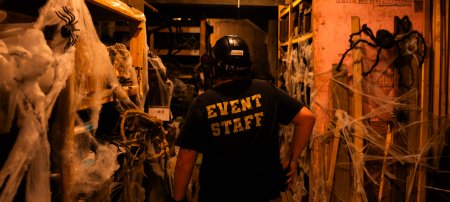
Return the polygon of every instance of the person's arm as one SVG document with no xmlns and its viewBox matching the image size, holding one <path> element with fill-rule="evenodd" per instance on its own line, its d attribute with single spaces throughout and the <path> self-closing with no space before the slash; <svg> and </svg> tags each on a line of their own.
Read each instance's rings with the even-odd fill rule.
<svg viewBox="0 0 450 202">
<path fill-rule="evenodd" d="M 193 169 L 195 165 L 198 153 L 197 151 L 188 149 L 180 148 L 179 152 L 178 152 L 174 175 L 173 201 L 180 201 L 184 200 L 186 196 L 185 196 L 187 188 L 189 184 Z"/>
<path fill-rule="evenodd" d="M 288 183 L 292 182 L 296 172 L 297 168 L 297 161 L 303 151 L 307 145 L 315 123 L 315 117 L 313 113 L 306 107 L 302 107 L 296 115 L 291 122 L 295 124 L 293 138 L 290 146 L 288 155 L 289 157 L 288 161 L 285 161 L 284 165 L 285 169 L 288 169 L 288 174 L 287 172 L 286 177 L 288 177 L 287 182 Z"/>
</svg>

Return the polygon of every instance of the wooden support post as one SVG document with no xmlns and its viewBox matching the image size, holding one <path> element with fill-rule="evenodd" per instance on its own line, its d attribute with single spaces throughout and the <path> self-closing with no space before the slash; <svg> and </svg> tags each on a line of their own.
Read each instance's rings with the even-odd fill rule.
<svg viewBox="0 0 450 202">
<path fill-rule="evenodd" d="M 132 33 L 135 35 L 131 38 L 130 43 L 130 53 L 132 60 L 133 67 L 138 68 L 136 71 L 137 71 L 139 85 L 139 89 L 138 94 L 139 99 L 142 98 L 144 92 L 143 91 L 143 82 L 142 76 L 144 76 L 144 71 L 146 74 L 147 70 L 143 68 L 147 66 L 146 65 L 147 61 L 145 61 L 146 55 L 146 25 L 145 20 L 143 21 L 138 21 L 136 26 Z"/>
<path fill-rule="evenodd" d="M 206 42 L 207 38 L 207 24 L 206 19 L 201 19 L 200 22 L 200 43 L 199 52 L 200 58 L 199 56 L 199 61 L 200 63 L 201 56 L 207 52 Z"/>
<path fill-rule="evenodd" d="M 356 151 L 355 154 L 355 162 L 353 162 L 356 166 L 355 174 L 356 178 L 355 182 L 356 186 L 364 186 L 364 178 L 363 165 L 364 165 L 362 157 L 363 151 L 363 126 L 361 118 L 362 118 L 362 81 L 362 65 L 361 60 L 362 54 L 358 47 L 356 48 L 352 50 L 353 66 L 353 84 L 354 92 L 353 101 L 354 105 L 353 116 L 356 121 L 354 126 L 355 130 L 354 135 L 354 142 Z M 351 27 L 352 33 L 360 32 L 360 19 L 356 16 L 352 16 L 351 21 Z M 355 201 L 358 202 L 363 201 L 363 196 L 359 193 L 355 193 Z M 354 41 L 357 41 L 360 37 L 355 35 Z"/>
<path fill-rule="evenodd" d="M 422 122 L 420 132 L 418 148 L 417 152 L 421 152 L 425 147 L 428 141 L 428 131 L 429 127 L 428 125 L 430 105 L 430 74 L 430 58 L 428 54 L 425 59 L 424 65 L 422 68 L 421 103 L 421 114 L 420 114 Z M 417 185 L 414 178 L 410 183 L 407 188 L 407 192 L 406 201 L 411 201 L 415 199 L 411 195 L 412 188 L 416 183 L 416 196 L 415 201 L 425 201 L 426 173 L 426 168 L 419 165 L 417 172 L 413 172 L 417 174 Z M 424 34 L 425 42 L 430 48 L 431 42 L 431 34 L 429 31 L 433 32 L 431 28 L 430 9 L 431 4 L 430 1 L 424 1 L 424 30 Z M 426 154 L 423 152 L 419 159 L 419 163 L 422 162 Z"/>
<path fill-rule="evenodd" d="M 420 133 L 419 137 L 413 135 L 409 136 L 408 141 L 409 150 L 417 154 L 419 154 L 424 148 L 428 141 L 429 127 L 428 122 L 430 118 L 429 114 L 430 110 L 430 85 L 432 84 L 430 80 L 430 48 L 426 51 L 428 53 L 421 68 L 421 82 L 418 86 L 420 89 L 420 119 L 422 122 L 419 129 Z M 426 168 L 419 165 L 428 154 L 422 153 L 418 160 L 419 166 L 409 164 L 406 182 L 406 192 L 405 201 L 425 201 L 426 172 Z M 431 47 L 432 22 L 431 13 L 431 1 L 423 1 L 424 21 L 423 30 L 423 34 L 427 48 Z"/>
<path fill-rule="evenodd" d="M 57 105 L 64 103 L 65 107 L 60 107 L 56 108 L 55 115 L 55 120 L 60 120 L 58 126 L 56 126 L 55 131 L 51 133 L 57 135 L 62 135 L 61 140 L 63 140 L 62 144 L 63 144 L 60 156 L 61 158 L 61 183 L 62 187 L 63 201 L 66 202 L 76 201 L 76 196 L 68 195 L 73 192 L 71 192 L 73 184 L 73 180 L 72 176 L 74 175 L 73 164 L 73 157 L 75 153 L 75 138 L 74 134 L 75 112 L 76 109 L 74 105 L 75 76 L 75 75 L 72 73 L 66 82 L 66 86 L 61 92 L 58 99 Z"/>
<path fill-rule="evenodd" d="M 448 69 L 449 66 L 450 68 L 450 45 L 449 40 L 450 40 L 449 36 L 450 28 L 450 1 L 445 1 L 445 5 L 446 4 L 444 8 L 446 8 L 445 17 L 445 45 L 444 43 L 445 51 L 445 55 L 444 67 L 447 67 L 447 88 L 446 93 L 443 95 L 447 95 L 447 111 L 447 116 L 450 116 L 450 107 L 448 106 L 450 102 L 450 96 L 448 96 L 449 95 L 450 87 L 450 69 Z"/>
<path fill-rule="evenodd" d="M 392 132 L 391 127 L 389 124 L 388 126 L 386 138 L 384 154 L 382 169 L 381 177 L 380 182 L 380 186 L 378 196 L 378 202 L 381 202 L 382 200 L 383 193 L 384 187 L 385 175 L 387 164 L 387 158 L 388 152 L 390 148 L 393 137 L 391 136 L 393 136 Z"/>
<path fill-rule="evenodd" d="M 347 68 L 341 67 L 341 71 L 336 71 L 336 66 L 333 67 L 332 75 L 333 79 L 337 82 L 330 82 L 330 91 L 331 89 L 330 96 L 332 99 L 332 107 L 333 111 L 341 110 L 348 113 L 348 106 L 349 108 L 348 99 L 348 91 L 346 86 L 345 86 L 348 82 L 348 73 Z M 343 183 L 340 182 L 348 183 L 348 179 L 334 180 L 335 177 L 336 163 L 338 156 L 340 141 L 341 129 L 340 131 L 341 126 L 340 122 L 333 119 L 336 124 L 334 131 L 334 136 L 332 142 L 330 158 L 329 172 L 327 178 L 327 195 L 325 198 L 326 201 L 331 201 L 330 197 L 331 198 L 333 187 L 334 182 L 336 182 L 337 186 L 336 188 L 338 193 L 345 193 L 345 190 L 341 190 L 349 188 L 345 186 L 339 186 Z M 330 114 L 330 117 L 334 117 L 336 114 Z M 338 174 L 337 178 L 340 178 Z M 347 198 L 343 198 L 344 200 Z"/>
<path fill-rule="evenodd" d="M 441 89 L 441 77 L 442 73 L 441 64 L 441 40 L 442 42 L 441 35 L 441 0 L 434 0 L 433 3 L 433 26 L 432 28 L 433 32 L 432 37 L 433 43 L 432 41 L 433 51 L 433 89 L 433 115 L 440 117 L 441 107 L 441 101 L 440 97 Z"/>
<path fill-rule="evenodd" d="M 442 58 L 441 53 L 442 43 L 441 45 L 442 40 L 441 7 L 441 0 L 434 0 L 433 3 L 432 27 L 433 61 L 433 111 L 433 121 L 432 128 L 433 126 L 432 134 L 436 134 L 436 135 L 431 136 L 433 148 L 432 146 L 433 157 L 437 154 L 438 145 L 440 144 L 439 139 L 437 133 L 439 129 L 440 125 L 440 118 L 442 115 L 442 103 L 443 99 L 441 99 L 442 88 L 443 88 L 442 81 L 444 73 L 442 70 Z M 418 201 L 425 201 L 425 191 L 426 181 L 421 182 L 419 178 L 419 182 L 418 186 L 422 186 L 424 190 L 421 190 L 421 187 L 418 187 Z M 425 168 L 422 168 L 424 173 L 425 173 Z M 433 162 L 434 162 L 438 159 L 434 159 Z M 420 199 L 423 198 L 423 200 Z"/>
</svg>

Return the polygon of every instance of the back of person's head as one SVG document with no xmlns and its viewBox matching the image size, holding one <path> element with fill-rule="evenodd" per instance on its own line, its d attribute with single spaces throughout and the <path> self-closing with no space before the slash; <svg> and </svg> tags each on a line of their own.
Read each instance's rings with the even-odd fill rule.
<svg viewBox="0 0 450 202">
<path fill-rule="evenodd" d="M 216 80 L 218 78 L 225 79 L 231 79 L 236 78 L 245 77 L 249 75 L 251 71 L 251 61 L 249 49 L 247 43 L 243 39 L 236 35 L 226 35 L 217 40 L 214 47 L 212 49 L 212 54 L 211 52 L 212 60 L 213 76 Z"/>
</svg>

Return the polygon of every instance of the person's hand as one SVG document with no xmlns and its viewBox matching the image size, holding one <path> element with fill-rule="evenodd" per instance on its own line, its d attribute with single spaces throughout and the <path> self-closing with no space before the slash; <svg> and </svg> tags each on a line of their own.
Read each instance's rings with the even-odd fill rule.
<svg viewBox="0 0 450 202">
<path fill-rule="evenodd" d="M 284 161 L 282 165 L 285 173 L 285 179 L 286 188 L 293 182 L 295 175 L 297 171 L 297 168 L 298 164 L 296 160 L 286 160 L 288 161 Z"/>
</svg>

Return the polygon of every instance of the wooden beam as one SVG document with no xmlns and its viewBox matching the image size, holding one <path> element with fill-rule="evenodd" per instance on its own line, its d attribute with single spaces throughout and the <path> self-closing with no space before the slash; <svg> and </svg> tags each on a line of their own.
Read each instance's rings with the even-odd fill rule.
<svg viewBox="0 0 450 202">
<path fill-rule="evenodd" d="M 201 56 L 200 53 L 199 49 L 183 49 L 181 50 L 172 50 L 172 54 L 178 56 Z M 163 55 L 168 55 L 168 49 L 153 49 L 153 52 L 158 55 L 162 56 Z"/>
<path fill-rule="evenodd" d="M 146 50 L 146 25 L 145 20 L 137 23 L 136 22 L 136 26 L 132 29 L 133 36 L 130 41 L 130 55 L 132 59 L 132 64 L 135 69 L 138 76 L 139 89 L 138 94 L 139 99 L 141 99 L 144 95 L 144 91 L 143 93 L 144 86 L 142 76 L 144 76 L 143 74 L 147 72 L 147 69 L 145 69 L 147 63 L 146 58 L 147 51 Z"/>
<path fill-rule="evenodd" d="M 445 95 L 447 95 L 447 116 L 450 116 L 450 107 L 448 106 L 450 102 L 450 98 L 449 94 L 450 88 L 450 80 L 449 82 L 450 76 L 450 71 L 448 68 L 449 66 L 450 68 L 450 45 L 449 40 L 450 40 L 449 36 L 450 28 L 450 1 L 445 1 L 446 4 L 444 8 L 446 8 L 445 17 L 445 45 L 444 43 L 445 51 L 445 58 L 444 67 L 447 67 L 447 91 L 446 91 Z"/>
<path fill-rule="evenodd" d="M 226 6 L 238 6 L 238 4 L 241 6 L 276 6 L 278 5 L 277 1 L 273 0 L 223 0 L 219 1 L 201 0 L 152 0 L 152 1 L 148 3 L 155 4 L 190 4 L 205 5 Z"/>
<path fill-rule="evenodd" d="M 58 105 L 64 103 L 65 107 L 57 107 L 55 113 L 55 120 L 60 120 L 59 124 L 55 128 L 53 134 L 57 134 L 63 136 L 61 139 L 63 140 L 60 156 L 61 168 L 61 174 L 62 196 L 64 202 L 75 201 L 77 196 L 70 195 L 73 189 L 73 177 L 75 172 L 73 167 L 74 163 L 74 159 L 73 154 L 75 154 L 76 147 L 75 142 L 74 126 L 75 122 L 75 113 L 76 107 L 74 106 L 75 80 L 75 73 L 72 73 L 66 82 L 66 86 L 61 92 L 58 98 Z"/>
<path fill-rule="evenodd" d="M 428 134 L 429 125 L 428 125 L 430 105 L 430 86 L 431 84 L 429 79 L 430 77 L 430 57 L 428 54 L 425 59 L 424 64 L 422 68 L 421 108 L 421 118 L 422 122 L 420 131 L 418 152 L 422 152 L 426 145 L 428 141 Z M 434 32 L 431 28 L 432 23 L 430 10 L 431 6 L 431 1 L 423 1 L 424 5 L 424 34 L 425 42 L 430 48 L 431 44 L 431 34 Z M 417 188 L 415 201 L 425 201 L 426 185 L 426 168 L 419 165 L 417 172 Z M 415 181 L 414 178 L 409 186 L 407 192 L 406 201 L 412 201 L 414 198 L 411 197 L 411 191 Z M 422 153 L 419 159 L 419 163 L 424 162 L 424 158 L 426 154 Z M 430 49 L 426 52 L 430 53 Z"/>
<path fill-rule="evenodd" d="M 206 43 L 207 45 L 206 41 L 210 39 L 207 38 L 207 23 L 206 19 L 201 19 L 200 22 L 200 40 L 199 55 L 202 56 L 202 55 L 207 53 L 207 48 Z M 200 63 L 200 59 L 199 57 L 199 61 Z"/>
<path fill-rule="evenodd" d="M 331 88 L 330 96 L 332 100 L 332 109 L 336 109 L 336 114 L 339 113 L 337 110 L 341 110 L 348 113 L 349 104 L 348 101 L 348 90 L 346 86 L 345 86 L 348 82 L 348 73 L 347 68 L 341 67 L 341 71 L 336 71 L 336 66 L 334 66 L 332 70 L 332 78 L 337 82 L 330 82 Z M 331 148 L 329 172 L 327 178 L 327 188 L 326 193 L 327 195 L 325 199 L 327 201 L 332 201 L 331 196 L 333 189 L 334 181 L 337 186 L 336 189 L 346 192 L 341 188 L 348 189 L 348 187 L 339 186 L 343 183 L 340 182 L 349 181 L 346 179 L 339 179 L 335 180 L 336 163 L 338 155 L 340 143 L 341 129 L 341 125 L 339 121 L 335 118 L 333 122 L 336 122 L 336 126 L 333 133 L 334 134 L 333 141 Z M 332 113 L 331 117 L 335 117 L 336 115 Z M 347 200 L 344 197 L 343 200 Z"/>
<path fill-rule="evenodd" d="M 363 131 L 362 116 L 363 112 L 362 111 L 362 74 L 362 54 L 360 49 L 357 47 L 352 50 L 353 68 L 353 84 L 354 92 L 353 101 L 354 105 L 353 116 L 355 120 L 354 140 L 355 148 L 355 162 L 352 162 L 357 165 L 355 166 L 357 169 L 356 171 L 355 169 L 356 179 L 360 181 L 355 183 L 363 186 L 364 182 L 363 161 L 362 157 L 363 153 L 363 136 L 362 129 Z M 356 16 L 351 16 L 351 27 L 352 33 L 360 32 L 360 19 Z M 363 196 L 359 193 L 355 193 L 355 201 L 359 202 L 363 201 Z M 355 34 L 354 41 L 356 41 L 361 37 L 356 35 Z"/>
<path fill-rule="evenodd" d="M 182 33 L 201 33 L 201 26 L 203 25 L 200 25 L 200 27 L 179 27 Z M 148 26 L 147 29 L 147 31 L 151 33 L 155 32 L 164 33 L 168 33 L 170 32 L 169 28 L 166 27 L 162 28 L 161 29 L 155 26 Z M 172 28 L 172 32 L 176 32 L 175 28 Z M 204 24 L 206 33 L 206 23 L 205 26 Z M 201 21 L 202 24 L 202 20 L 204 20 L 203 18 Z"/>
<path fill-rule="evenodd" d="M 434 99 L 433 108 L 433 114 L 439 117 L 445 115 L 446 103 L 446 99 L 444 99 L 446 85 L 444 85 L 446 73 L 446 68 L 448 67 L 443 67 L 443 45 L 445 39 L 443 35 L 444 30 L 443 29 L 442 23 L 445 23 L 442 18 L 443 15 L 441 11 L 442 7 L 441 0 L 434 1 L 433 12 L 433 47 L 434 57 L 433 61 L 434 67 L 433 66 L 434 74 L 434 90 L 433 95 Z"/>
<path fill-rule="evenodd" d="M 122 16 L 135 21 L 145 21 L 145 17 L 144 13 L 130 6 L 119 0 L 87 0 L 87 2 L 89 2 L 100 7 L 105 9 L 111 12 Z"/>
<path fill-rule="evenodd" d="M 379 191 L 378 196 L 378 202 L 381 202 L 383 197 L 384 186 L 385 182 L 385 175 L 387 164 L 387 157 L 391 144 L 393 137 L 393 136 L 390 124 L 388 126 L 386 138 L 384 154 L 382 169 L 380 183 Z"/>
</svg>

